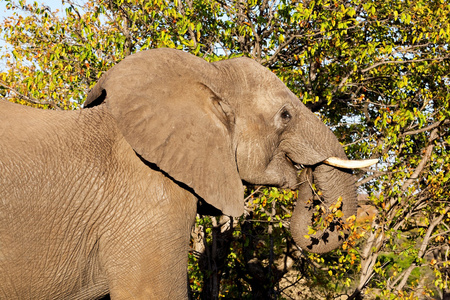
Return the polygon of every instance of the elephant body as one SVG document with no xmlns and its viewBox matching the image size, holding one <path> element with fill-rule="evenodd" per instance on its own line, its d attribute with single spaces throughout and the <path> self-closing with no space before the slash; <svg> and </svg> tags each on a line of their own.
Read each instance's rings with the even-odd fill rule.
<svg viewBox="0 0 450 300">
<path fill-rule="evenodd" d="M 243 213 L 244 182 L 299 189 L 299 198 L 292 220 L 292 234 L 297 244 L 305 250 L 320 253 L 332 250 L 342 244 L 348 232 L 341 226 L 348 217 L 356 213 L 356 195 L 353 176 L 350 171 L 327 165 L 329 159 L 345 160 L 346 156 L 336 137 L 274 74 L 251 59 L 240 58 L 210 63 L 192 55 L 172 49 L 155 49 L 131 55 L 107 72 L 88 94 L 83 110 L 67 112 L 38 110 L 0 100 L 0 299 L 95 299 L 109 293 L 112 299 L 187 299 L 187 254 L 191 227 L 199 207 L 210 207 L 227 215 L 238 216 Z M 313 182 L 322 190 L 325 209 L 340 198 L 343 216 L 309 239 L 304 238 L 313 219 Z M 298 165 L 307 167 L 299 181 Z"/>
<path fill-rule="evenodd" d="M 165 299 L 181 299 L 186 297 L 186 258 L 189 242 L 189 233 L 196 214 L 196 197 L 159 172 L 147 167 L 124 139 L 111 116 L 104 107 L 72 112 L 42 111 L 1 101 L 0 106 L 1 127 L 0 170 L 0 299 L 92 299 L 110 292 L 113 299 Z M 7 189 L 8 186 L 20 186 L 20 189 Z"/>
</svg>

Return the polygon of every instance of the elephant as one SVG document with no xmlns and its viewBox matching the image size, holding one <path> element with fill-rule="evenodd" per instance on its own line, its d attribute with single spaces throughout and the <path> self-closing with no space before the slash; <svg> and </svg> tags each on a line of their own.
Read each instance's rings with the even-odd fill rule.
<svg viewBox="0 0 450 300">
<path fill-rule="evenodd" d="M 210 63 L 203 59 L 179 50 L 167 49 L 151 49 L 132 54 L 106 72 L 88 94 L 83 109 L 68 111 L 42 110 L 0 100 L 0 299 L 96 299 L 108 294 L 113 299 L 187 299 L 187 256 L 191 227 L 199 210 L 240 217 L 244 210 L 244 184 L 254 184 L 296 189 L 299 184 L 298 167 L 302 166 L 309 172 L 302 172 L 305 181 L 314 182 L 322 192 L 325 207 L 342 197 L 342 221 L 356 213 L 355 179 L 345 163 L 351 163 L 334 134 L 270 71 L 251 59 L 242 57 Z M 313 196 L 310 184 L 301 184 L 299 190 L 299 199 L 292 217 L 291 232 L 297 244 L 307 251 L 323 253 L 340 246 L 348 233 L 336 224 L 332 224 L 316 237 L 304 238 L 312 217 L 311 200 Z"/>
</svg>

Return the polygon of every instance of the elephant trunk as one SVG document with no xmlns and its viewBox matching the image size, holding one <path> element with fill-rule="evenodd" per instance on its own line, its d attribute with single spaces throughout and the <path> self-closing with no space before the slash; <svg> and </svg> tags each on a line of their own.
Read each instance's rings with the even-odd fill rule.
<svg viewBox="0 0 450 300">
<path fill-rule="evenodd" d="M 291 219 L 291 232 L 294 239 L 298 246 L 309 252 L 322 253 L 328 252 L 340 246 L 349 237 L 349 230 L 342 226 L 349 216 L 356 215 L 357 205 L 357 200 L 355 182 L 351 171 L 330 166 L 323 164 L 306 169 L 302 173 L 300 177 L 301 181 L 297 203 Z M 336 217 L 329 223 L 325 229 L 319 229 L 315 234 L 311 234 L 308 227 L 312 226 L 317 204 L 321 204 L 327 211 L 330 206 L 338 201 L 339 197 L 342 197 L 342 203 L 339 208 L 343 214 L 340 218 Z M 313 182 L 322 193 L 321 200 L 316 196 L 310 187 Z M 331 214 L 328 210 L 325 215 Z"/>
</svg>

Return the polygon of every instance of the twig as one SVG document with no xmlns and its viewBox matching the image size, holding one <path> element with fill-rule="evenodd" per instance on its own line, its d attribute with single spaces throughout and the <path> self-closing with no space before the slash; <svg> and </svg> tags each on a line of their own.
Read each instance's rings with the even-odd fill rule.
<svg viewBox="0 0 450 300">
<path fill-rule="evenodd" d="M 260 191 L 263 186 L 258 186 L 256 190 L 254 191 L 244 199 L 244 202 L 246 202 L 254 195 Z"/>
</svg>

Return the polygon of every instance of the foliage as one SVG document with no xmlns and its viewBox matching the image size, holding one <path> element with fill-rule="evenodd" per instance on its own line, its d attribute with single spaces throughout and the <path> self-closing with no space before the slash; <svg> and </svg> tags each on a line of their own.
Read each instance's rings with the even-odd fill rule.
<svg viewBox="0 0 450 300">
<path fill-rule="evenodd" d="M 377 167 L 355 173 L 364 203 L 377 211 L 368 218 L 363 212 L 356 221 L 350 241 L 334 252 L 321 256 L 300 252 L 292 242 L 287 229 L 295 193 L 274 189 L 248 187 L 247 212 L 241 219 L 199 218 L 193 232 L 193 251 L 190 255 L 191 293 L 196 298 L 251 298 L 262 292 L 265 298 L 321 298 L 332 299 L 346 293 L 351 300 L 375 293 L 381 299 L 416 299 L 425 295 L 440 297 L 449 289 L 450 163 L 449 53 L 450 29 L 450 4 L 443 0 L 419 1 L 401 0 L 309 0 L 298 1 L 242 0 L 230 1 L 168 0 L 64 1 L 64 11 L 57 12 L 39 4 L 6 0 L 6 5 L 13 14 L 2 21 L 1 34 L 4 41 L 2 60 L 5 64 L 0 73 L 0 94 L 12 101 L 53 109 L 79 109 L 89 89 L 106 70 L 129 54 L 140 50 L 159 47 L 171 47 L 185 50 L 211 61 L 243 54 L 252 57 L 275 72 L 337 135 L 351 158 L 380 158 Z M 298 290 L 301 285 L 307 285 L 310 289 Z"/>
</svg>

